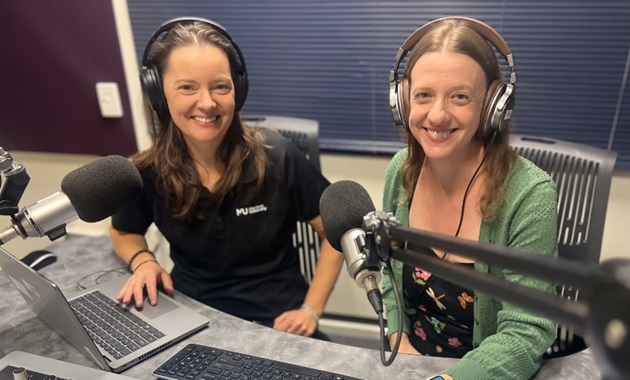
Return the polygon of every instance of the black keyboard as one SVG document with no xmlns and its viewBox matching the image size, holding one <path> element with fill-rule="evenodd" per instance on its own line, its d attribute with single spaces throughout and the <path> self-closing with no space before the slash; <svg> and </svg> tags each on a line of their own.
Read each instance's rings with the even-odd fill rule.
<svg viewBox="0 0 630 380">
<path fill-rule="evenodd" d="M 96 289 L 95 291 L 85 294 L 70 301 L 71 306 L 95 343 L 100 347 L 111 354 L 114 358 L 118 359 L 164 336 L 162 332 L 147 323 Z"/>
<path fill-rule="evenodd" d="M 189 344 L 154 371 L 153 375 L 161 379 L 184 380 L 252 380 L 256 379 L 275 380 L 362 380 L 357 378 L 307 367 L 221 349 L 199 344 Z"/>
</svg>

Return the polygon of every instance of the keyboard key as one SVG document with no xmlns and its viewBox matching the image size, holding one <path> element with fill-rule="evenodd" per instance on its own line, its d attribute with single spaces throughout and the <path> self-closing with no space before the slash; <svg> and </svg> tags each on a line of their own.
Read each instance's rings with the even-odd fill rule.
<svg viewBox="0 0 630 380">
<path fill-rule="evenodd" d="M 362 380 L 356 378 L 313 368 L 244 354 L 240 353 L 197 344 L 189 344 L 174 355 L 152 373 L 162 379 L 175 380 L 251 380 L 256 379 L 273 380 L 277 379 L 288 380 Z M 200 359 L 202 364 L 197 364 Z"/>
<path fill-rule="evenodd" d="M 165 334 L 147 323 L 97 290 L 74 299 L 70 303 L 73 309 L 95 343 L 102 349 L 116 358 L 120 358 L 164 336 Z"/>
</svg>

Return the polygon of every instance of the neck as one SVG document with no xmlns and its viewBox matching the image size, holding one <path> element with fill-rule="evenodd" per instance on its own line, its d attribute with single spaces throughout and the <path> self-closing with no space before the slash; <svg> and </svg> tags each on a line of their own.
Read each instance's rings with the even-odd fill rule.
<svg viewBox="0 0 630 380">
<path fill-rule="evenodd" d="M 217 182 L 221 177 L 225 168 L 225 164 L 218 157 L 218 149 L 207 145 L 194 145 L 188 144 L 188 151 L 195 164 L 199 178 L 202 184 L 210 190 L 212 190 Z"/>
<path fill-rule="evenodd" d="M 451 158 L 442 160 L 435 160 L 425 159 L 422 169 L 422 175 L 426 178 L 430 178 L 430 181 L 437 187 L 441 188 L 444 192 L 449 193 L 459 192 L 467 186 L 475 172 L 478 168 L 482 161 L 485 151 L 482 147 L 482 149 L 476 149 L 463 157 L 456 159 Z"/>
<path fill-rule="evenodd" d="M 195 141 L 193 142 L 187 141 L 186 144 L 190 155 L 194 161 L 201 165 L 205 167 L 214 167 L 219 160 L 218 157 L 218 146 L 215 145 L 214 142 L 199 142 Z"/>
</svg>

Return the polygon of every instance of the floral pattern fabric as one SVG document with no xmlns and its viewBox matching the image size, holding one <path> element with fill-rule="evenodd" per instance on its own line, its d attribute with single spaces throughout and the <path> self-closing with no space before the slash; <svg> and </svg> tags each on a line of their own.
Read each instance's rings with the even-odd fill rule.
<svg viewBox="0 0 630 380">
<path fill-rule="evenodd" d="M 472 329 L 474 317 L 473 312 L 474 292 L 434 276 L 430 272 L 405 264 L 403 271 L 403 288 L 406 294 L 406 299 L 418 308 L 412 322 L 412 331 L 410 335 L 411 344 L 423 355 L 460 358 L 472 349 Z M 474 264 L 459 264 L 472 266 Z"/>
</svg>

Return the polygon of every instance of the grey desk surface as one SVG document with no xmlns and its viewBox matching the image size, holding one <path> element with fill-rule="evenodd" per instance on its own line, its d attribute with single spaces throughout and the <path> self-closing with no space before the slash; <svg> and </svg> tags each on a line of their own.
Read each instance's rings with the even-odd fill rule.
<svg viewBox="0 0 630 380">
<path fill-rule="evenodd" d="M 153 379 L 151 372 L 188 343 L 192 342 L 306 366 L 366 379 L 420 379 L 436 374 L 453 363 L 453 359 L 436 358 L 398 355 L 391 366 L 385 367 L 381 362 L 380 351 L 349 346 L 296 336 L 260 326 L 232 317 L 178 294 L 176 298 L 199 311 L 210 319 L 209 327 L 129 369 L 122 374 L 139 379 Z M 90 367 L 96 367 L 93 363 L 34 315 L 5 275 L 0 273 L 0 358 L 15 350 L 23 351 Z M 52 245 L 50 249 L 58 255 L 58 261 L 40 272 L 56 283 L 65 292 L 71 292 L 77 289 L 77 281 L 81 279 L 86 284 L 94 283 L 97 271 L 122 267 L 123 263 L 114 254 L 108 237 L 68 236 Z M 601 376 L 591 351 L 587 350 L 567 357 L 545 361 L 535 379 L 597 379 Z"/>
</svg>

